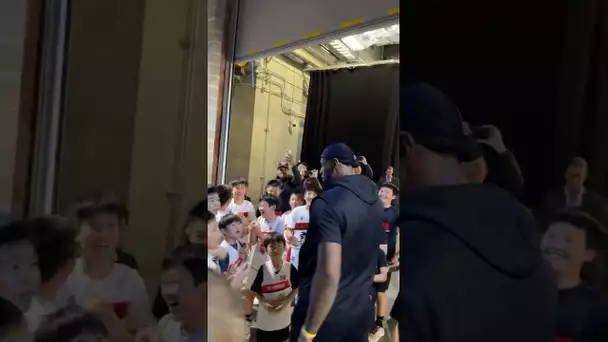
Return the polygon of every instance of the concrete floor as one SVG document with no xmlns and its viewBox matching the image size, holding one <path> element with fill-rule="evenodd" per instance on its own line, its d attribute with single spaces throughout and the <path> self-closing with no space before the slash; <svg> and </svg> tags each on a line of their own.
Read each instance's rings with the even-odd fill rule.
<svg viewBox="0 0 608 342">
<path fill-rule="evenodd" d="M 394 272 L 391 277 L 391 283 L 386 293 L 388 300 L 388 312 L 389 314 L 391 310 L 399 290 L 399 272 Z M 392 331 L 395 325 L 395 320 L 389 319 L 388 323 L 388 327 L 389 332 L 386 332 L 384 337 L 379 340 L 373 342 L 396 342 L 389 338 L 389 333 L 392 337 Z M 255 336 L 255 329 L 251 329 L 251 335 L 250 342 L 266 342 L 264 341 L 256 341 Z M 255 317 L 255 311 L 254 314 Z"/>
</svg>

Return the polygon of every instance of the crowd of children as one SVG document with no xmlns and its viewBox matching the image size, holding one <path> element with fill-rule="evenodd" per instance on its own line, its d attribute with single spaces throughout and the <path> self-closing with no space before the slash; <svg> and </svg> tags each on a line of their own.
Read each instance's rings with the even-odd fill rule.
<svg viewBox="0 0 608 342">
<path fill-rule="evenodd" d="M 133 265 L 134 259 L 119 248 L 120 234 L 128 216 L 126 208 L 110 196 L 94 196 L 78 204 L 72 220 L 58 216 L 41 216 L 28 221 L 14 221 L 1 225 L 0 234 L 0 341 L 13 342 L 67 342 L 90 341 L 129 342 L 198 342 L 207 340 L 207 268 L 205 264 L 206 245 L 208 238 L 206 228 L 207 201 L 201 201 L 191 212 L 185 227 L 187 241 L 163 260 L 159 294 L 166 310 L 157 322 L 154 317 L 145 283 Z M 121 253 L 128 258 L 118 257 Z"/>
<path fill-rule="evenodd" d="M 298 163 L 293 167 L 289 161 L 283 160 L 277 165 L 277 178 L 268 182 L 257 204 L 253 204 L 248 195 L 248 182 L 243 178 L 232 181 L 229 185 L 210 186 L 208 190 L 209 218 L 208 226 L 210 239 L 213 231 L 221 232 L 221 241 L 215 245 L 209 242 L 209 252 L 208 267 L 224 277 L 233 289 L 240 290 L 242 306 L 241 311 L 245 318 L 245 335 L 254 330 L 256 342 L 283 342 L 288 340 L 293 307 L 297 300 L 298 280 L 298 266 L 300 262 L 300 247 L 305 243 L 310 217 L 310 204 L 323 190 L 316 171 L 308 171 L 305 163 Z M 388 288 L 391 279 L 388 265 L 396 266 L 398 258 L 397 241 L 397 229 L 398 209 L 394 206 L 398 193 L 398 187 L 389 183 L 380 185 L 378 194 L 385 207 L 385 223 L 388 244 L 379 250 L 378 275 L 374 278 L 377 296 L 377 318 L 374 324 L 370 316 L 370 340 L 379 341 L 384 334 L 383 323 L 386 317 L 387 301 L 384 293 Z"/>
</svg>

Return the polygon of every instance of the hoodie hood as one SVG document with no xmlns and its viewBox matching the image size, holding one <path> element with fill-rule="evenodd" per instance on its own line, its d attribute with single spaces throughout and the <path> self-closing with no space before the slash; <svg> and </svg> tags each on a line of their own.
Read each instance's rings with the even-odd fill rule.
<svg viewBox="0 0 608 342">
<path fill-rule="evenodd" d="M 373 205 L 379 202 L 378 190 L 375 184 L 368 177 L 361 175 L 351 175 L 347 176 L 344 176 L 332 178 L 327 181 L 323 184 L 325 190 L 329 190 L 336 187 L 340 187 L 350 191 L 364 202 L 370 205 Z"/>
<path fill-rule="evenodd" d="M 433 223 L 459 239 L 463 244 L 496 270 L 512 278 L 525 278 L 533 274 L 542 265 L 543 261 L 540 251 L 540 238 L 536 230 L 535 222 L 530 212 L 509 193 L 493 185 L 485 184 L 466 184 L 461 185 L 433 187 L 421 189 L 408 190 L 401 198 L 401 206 L 402 221 L 421 220 Z"/>
</svg>

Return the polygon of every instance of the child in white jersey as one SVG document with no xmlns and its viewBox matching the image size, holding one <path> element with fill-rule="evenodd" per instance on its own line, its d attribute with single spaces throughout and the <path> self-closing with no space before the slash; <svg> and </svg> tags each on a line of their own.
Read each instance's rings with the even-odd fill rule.
<svg viewBox="0 0 608 342">
<path fill-rule="evenodd" d="M 268 259 L 263 243 L 265 236 L 271 233 L 275 232 L 283 234 L 285 229 L 283 221 L 280 217 L 276 215 L 276 211 L 279 201 L 278 197 L 274 195 L 266 194 L 260 200 L 259 206 L 260 216 L 256 222 L 252 223 L 250 230 L 250 245 L 251 246 L 250 268 L 246 286 L 246 289 L 249 290 L 251 287 L 259 269 Z M 245 302 L 245 313 L 247 322 L 251 322 L 251 317 L 255 295 L 252 291 L 247 291 Z"/>
<path fill-rule="evenodd" d="M 223 235 L 224 239 L 220 245 L 223 248 L 228 252 L 225 258 L 219 260 L 220 269 L 223 274 L 229 273 L 230 271 L 235 269 L 241 264 L 248 260 L 243 259 L 243 246 L 240 240 L 242 236 L 243 230 L 242 218 L 238 215 L 234 214 L 228 214 L 222 218 L 222 219 L 219 223 L 219 228 Z"/>
<path fill-rule="evenodd" d="M 300 192 L 296 192 L 291 194 L 289 203 L 291 210 L 287 211 L 288 212 L 283 213 L 282 218 L 287 229 L 287 227 L 291 227 L 293 226 L 291 213 L 292 213 L 295 208 L 305 205 L 305 203 L 304 194 Z M 286 229 L 286 240 L 288 237 L 288 233 Z"/>
<path fill-rule="evenodd" d="M 81 250 L 81 257 L 76 262 L 73 270 L 58 295 L 59 303 L 71 303 L 105 313 L 105 318 L 121 323 L 129 332 L 134 332 L 153 323 L 149 300 L 145 284 L 140 275 L 133 269 L 127 266 L 115 263 L 116 255 L 115 251 L 118 240 L 118 233 L 120 224 L 119 213 L 122 207 L 110 198 L 96 197 L 81 203 L 76 213 L 79 231 L 77 240 L 80 244 Z"/>
<path fill-rule="evenodd" d="M 297 269 L 299 266 L 299 254 L 301 247 L 305 240 L 310 219 L 309 218 L 309 212 L 311 203 L 316 196 L 321 193 L 322 188 L 319 182 L 316 178 L 309 178 L 304 181 L 303 186 L 305 190 L 304 199 L 306 201 L 306 205 L 295 208 L 292 212 L 290 222 L 286 226 L 286 234 L 289 245 L 287 253 L 287 260 Z"/>
<path fill-rule="evenodd" d="M 298 281 L 297 270 L 290 263 L 283 260 L 283 256 L 286 246 L 286 242 L 282 234 L 274 232 L 265 237 L 264 244 L 270 258 L 266 263 L 266 267 L 261 267 L 258 271 L 251 288 L 260 302 L 256 324 L 257 325 L 256 340 L 266 342 L 283 342 L 287 340 L 289 336 L 289 327 L 291 323 L 292 303 L 297 293 L 298 285 Z"/>
<path fill-rule="evenodd" d="M 238 213 L 242 215 L 250 221 L 255 220 L 255 209 L 253 205 L 250 201 L 246 199 L 246 195 L 248 188 L 248 181 L 242 178 L 232 182 L 232 194 L 233 198 L 228 208 L 230 212 L 234 213 Z"/>
</svg>

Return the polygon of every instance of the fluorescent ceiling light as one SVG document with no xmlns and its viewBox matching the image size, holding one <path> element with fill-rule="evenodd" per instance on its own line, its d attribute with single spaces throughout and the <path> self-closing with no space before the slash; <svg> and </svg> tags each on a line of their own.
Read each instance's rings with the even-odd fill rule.
<svg viewBox="0 0 608 342">
<path fill-rule="evenodd" d="M 345 58 L 349 60 L 353 60 L 356 59 L 352 52 L 342 41 L 338 40 L 334 40 L 328 44 L 332 47 Z"/>
<path fill-rule="evenodd" d="M 366 49 L 366 45 L 365 47 L 361 42 L 360 43 L 356 36 L 347 36 L 349 37 L 342 38 L 342 41 L 350 50 L 355 51 L 360 51 Z"/>
</svg>

